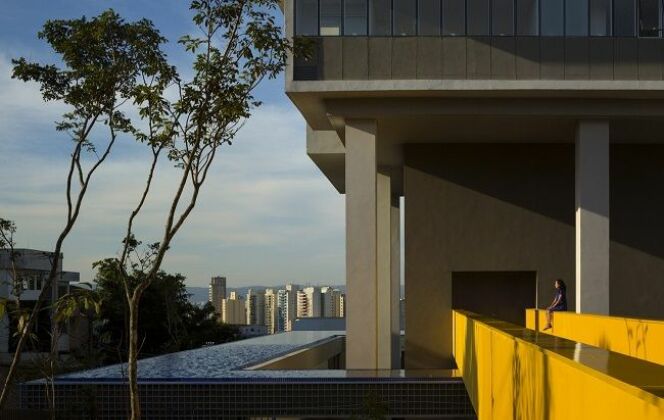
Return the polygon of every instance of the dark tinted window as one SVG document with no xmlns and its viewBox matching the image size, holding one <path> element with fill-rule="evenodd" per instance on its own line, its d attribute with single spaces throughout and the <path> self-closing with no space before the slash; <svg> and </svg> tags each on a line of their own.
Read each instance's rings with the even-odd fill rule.
<svg viewBox="0 0 664 420">
<path fill-rule="evenodd" d="M 514 35 L 514 0 L 492 0 L 492 34 L 497 36 Z"/>
<path fill-rule="evenodd" d="M 379 36 L 387 36 L 391 35 L 391 0 L 370 0 L 369 7 L 369 16 L 370 35 Z"/>
<path fill-rule="evenodd" d="M 564 7 L 563 0 L 541 0 L 541 34 L 544 36 L 562 36 L 564 33 Z"/>
<path fill-rule="evenodd" d="M 395 0 L 393 3 L 393 34 L 396 36 L 412 36 L 416 35 L 416 21 L 417 7 L 416 0 Z"/>
<path fill-rule="evenodd" d="M 443 0 L 443 35 L 466 35 L 466 0 Z"/>
<path fill-rule="evenodd" d="M 565 34 L 568 36 L 588 36 L 588 0 L 566 0 L 565 11 Z"/>
<path fill-rule="evenodd" d="M 490 31 L 489 16 L 490 15 L 489 0 L 467 0 L 468 35 L 489 35 Z"/>
<path fill-rule="evenodd" d="M 523 35 L 530 36 L 539 34 L 539 19 L 538 0 L 517 0 L 517 35 Z"/>
<path fill-rule="evenodd" d="M 344 20 L 344 35 L 367 35 L 367 0 L 344 0 L 344 9 L 345 13 Z"/>
<path fill-rule="evenodd" d="M 341 35 L 341 21 L 342 17 L 341 8 L 341 0 L 320 0 L 320 36 L 336 36 Z"/>
<path fill-rule="evenodd" d="M 297 0 L 295 7 L 295 30 L 296 35 L 318 35 L 318 0 Z"/>
<path fill-rule="evenodd" d="M 635 35 L 635 0 L 614 0 L 614 36 L 622 36 L 629 37 Z"/>
<path fill-rule="evenodd" d="M 639 35 L 643 37 L 655 37 L 659 36 L 660 32 L 661 11 L 660 6 L 660 0 L 639 0 Z"/>
<path fill-rule="evenodd" d="M 429 36 L 433 36 L 440 35 L 441 31 L 441 5 L 440 0 L 419 0 L 418 7 L 418 12 L 419 26 L 418 30 L 420 35 Z"/>
<path fill-rule="evenodd" d="M 590 36 L 610 36 L 611 34 L 612 19 L 611 0 L 590 0 Z"/>
<path fill-rule="evenodd" d="M 465 35 L 465 0 L 443 0 L 443 35 Z"/>
</svg>

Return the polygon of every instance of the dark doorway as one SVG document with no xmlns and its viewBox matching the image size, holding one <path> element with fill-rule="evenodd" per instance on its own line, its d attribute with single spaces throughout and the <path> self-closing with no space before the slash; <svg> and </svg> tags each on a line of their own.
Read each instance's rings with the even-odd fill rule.
<svg viewBox="0 0 664 420">
<path fill-rule="evenodd" d="M 535 308 L 536 300 L 536 271 L 499 271 L 493 272 L 479 271 L 477 272 L 452 272 L 452 309 L 463 309 L 520 325 L 525 327 L 525 308 Z"/>
</svg>

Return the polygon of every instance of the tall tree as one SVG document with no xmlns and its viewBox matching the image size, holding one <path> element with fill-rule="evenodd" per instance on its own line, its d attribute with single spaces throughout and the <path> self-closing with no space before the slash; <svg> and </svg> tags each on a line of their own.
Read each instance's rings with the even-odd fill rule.
<svg viewBox="0 0 664 420">
<path fill-rule="evenodd" d="M 196 206 L 199 196 L 220 147 L 231 142 L 253 108 L 261 105 L 253 96 L 254 90 L 264 78 L 274 78 L 284 69 L 289 52 L 298 53 L 275 22 L 274 15 L 279 4 L 278 0 L 192 0 L 193 21 L 200 29 L 201 36 L 183 36 L 179 42 L 193 57 L 193 77 L 187 82 L 176 76 L 177 97 L 173 101 L 163 95 L 163 91 L 146 89 L 137 102 L 141 109 L 141 115 L 148 120 L 148 131 L 140 135 L 152 149 L 153 157 L 146 179 L 145 186 L 136 206 L 129 216 L 122 250 L 117 259 L 117 268 L 122 279 L 129 317 L 128 373 L 131 419 L 138 420 L 141 416 L 137 377 L 139 307 L 144 293 L 157 277 L 171 243 Z M 175 191 L 169 203 L 160 242 L 144 245 L 134 237 L 134 223 L 143 208 L 153 182 L 157 163 L 163 151 L 181 172 Z"/>
<path fill-rule="evenodd" d="M 78 220 L 84 199 L 96 172 L 107 159 L 120 133 L 134 133 L 133 128 L 121 108 L 128 101 L 133 101 L 145 80 L 168 78 L 172 76 L 172 69 L 166 65 L 166 61 L 160 47 L 165 40 L 147 19 L 128 24 L 114 12 L 110 10 L 92 19 L 52 20 L 47 22 L 38 36 L 49 44 L 59 57 L 59 64 L 46 65 L 30 62 L 23 57 L 13 61 L 14 67 L 12 77 L 27 82 L 38 82 L 44 101 L 55 101 L 65 104 L 69 109 L 56 126 L 56 130 L 67 133 L 70 138 L 70 157 L 65 185 L 65 195 L 67 207 L 65 223 L 55 242 L 50 270 L 38 299 L 26 321 L 21 325 L 17 346 L 0 395 L 0 410 L 4 404 L 30 330 L 42 308 L 53 283 L 59 275 L 60 268 L 58 262 L 63 244 Z"/>
</svg>

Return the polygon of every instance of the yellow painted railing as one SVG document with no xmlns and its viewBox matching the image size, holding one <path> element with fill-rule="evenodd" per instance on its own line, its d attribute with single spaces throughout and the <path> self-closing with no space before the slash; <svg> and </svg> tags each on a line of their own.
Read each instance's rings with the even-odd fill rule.
<svg viewBox="0 0 664 420">
<path fill-rule="evenodd" d="M 479 419 L 544 419 L 548 420 L 599 419 L 627 419 L 664 420 L 664 367 L 615 353 L 529 330 L 515 325 L 463 311 L 454 311 L 453 323 L 454 337 L 454 356 Z"/>
<path fill-rule="evenodd" d="M 588 314 L 578 314 L 571 312 L 555 312 L 554 316 L 553 327 L 544 332 L 560 337 L 605 349 L 659 364 L 664 365 L 664 321 L 650 320 Z M 526 309 L 526 327 L 533 330 L 542 331 L 546 325 L 546 310 Z"/>
</svg>

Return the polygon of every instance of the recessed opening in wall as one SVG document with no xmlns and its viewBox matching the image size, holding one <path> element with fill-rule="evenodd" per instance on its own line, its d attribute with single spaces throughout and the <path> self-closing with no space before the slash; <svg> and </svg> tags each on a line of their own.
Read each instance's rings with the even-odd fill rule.
<svg viewBox="0 0 664 420">
<path fill-rule="evenodd" d="M 520 325 L 525 326 L 525 309 L 536 307 L 536 295 L 537 291 L 535 271 L 461 271 L 452 273 L 452 303 L 453 309 L 463 309 Z"/>
</svg>

